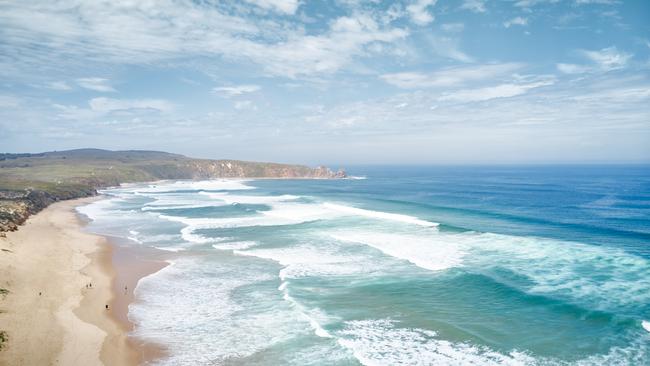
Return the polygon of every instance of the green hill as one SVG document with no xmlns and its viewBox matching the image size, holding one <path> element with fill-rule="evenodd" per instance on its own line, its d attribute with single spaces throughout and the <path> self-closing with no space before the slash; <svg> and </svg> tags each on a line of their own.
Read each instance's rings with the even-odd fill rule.
<svg viewBox="0 0 650 366">
<path fill-rule="evenodd" d="M 98 188 L 114 186 L 124 183 L 143 182 L 170 179 L 254 178 L 281 178 L 328 179 L 345 177 L 343 170 L 336 173 L 324 167 L 312 168 L 300 165 L 226 160 L 194 159 L 181 155 L 155 151 L 113 151 L 97 149 L 78 149 L 34 154 L 0 154 L 0 232 L 15 230 L 32 214 L 37 212 L 55 201 L 84 197 L 95 195 Z"/>
</svg>

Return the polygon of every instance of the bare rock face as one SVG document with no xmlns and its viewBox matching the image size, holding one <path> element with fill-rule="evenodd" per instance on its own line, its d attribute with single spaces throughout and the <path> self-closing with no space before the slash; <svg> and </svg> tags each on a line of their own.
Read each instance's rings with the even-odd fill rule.
<svg viewBox="0 0 650 366">
<path fill-rule="evenodd" d="M 18 226 L 24 222 L 29 215 L 29 211 L 28 206 L 24 200 L 9 200 L 5 201 L 3 200 L 0 204 L 0 232 L 17 230 Z"/>
<path fill-rule="evenodd" d="M 345 177 L 345 171 L 340 171 L 337 173 L 332 172 L 329 168 L 322 166 L 315 168 L 311 168 L 300 165 L 294 165 L 271 163 L 260 163 L 243 161 L 227 160 L 191 160 L 178 170 L 183 173 L 178 178 L 208 179 L 213 178 L 262 178 L 285 179 L 299 178 L 308 179 L 331 179 Z"/>
<path fill-rule="evenodd" d="M 345 171 L 346 170 L 340 169 L 335 173 L 330 169 L 324 166 L 319 166 L 313 170 L 313 178 L 328 179 L 338 179 L 345 178 L 348 176 L 347 175 Z"/>
<path fill-rule="evenodd" d="M 0 232 L 14 231 L 18 229 L 18 226 L 23 224 L 29 216 L 40 211 L 54 202 L 67 199 L 85 197 L 96 194 L 95 189 L 81 189 L 56 193 L 51 193 L 38 190 L 27 189 L 23 191 L 0 191 Z"/>
</svg>

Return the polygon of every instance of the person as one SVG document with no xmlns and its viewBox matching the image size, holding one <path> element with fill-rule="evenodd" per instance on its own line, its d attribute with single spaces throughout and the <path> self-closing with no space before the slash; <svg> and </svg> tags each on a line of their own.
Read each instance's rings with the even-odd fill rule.
<svg viewBox="0 0 650 366">
<path fill-rule="evenodd" d="M 107 303 L 105 306 L 106 311 L 107 310 L 109 309 L 109 305 Z"/>
<path fill-rule="evenodd" d="M 39 292 L 39 296 L 41 296 L 41 292 Z"/>
</svg>

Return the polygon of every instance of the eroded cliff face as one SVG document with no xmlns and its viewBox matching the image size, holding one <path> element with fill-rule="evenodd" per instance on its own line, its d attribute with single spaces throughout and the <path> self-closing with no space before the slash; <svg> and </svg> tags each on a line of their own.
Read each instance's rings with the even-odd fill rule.
<svg viewBox="0 0 650 366">
<path fill-rule="evenodd" d="M 220 178 L 264 178 L 287 179 L 327 179 L 346 178 L 345 172 L 341 170 L 335 173 L 327 167 L 321 166 L 316 168 L 312 168 L 301 166 L 267 163 L 255 163 L 236 161 L 222 160 L 224 161 L 201 161 L 189 163 L 193 179 Z"/>
<path fill-rule="evenodd" d="M 83 189 L 71 192 L 51 193 L 43 191 L 27 189 L 23 191 L 0 191 L 0 233 L 8 231 L 14 231 L 18 229 L 18 226 L 23 224 L 29 216 L 38 212 L 53 203 L 57 201 L 91 196 L 97 194 L 95 189 L 90 188 L 88 189 Z"/>
</svg>

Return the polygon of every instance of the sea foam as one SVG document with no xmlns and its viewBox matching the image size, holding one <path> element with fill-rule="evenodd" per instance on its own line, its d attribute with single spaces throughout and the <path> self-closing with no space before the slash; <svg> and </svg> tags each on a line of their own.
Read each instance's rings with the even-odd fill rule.
<svg viewBox="0 0 650 366">
<path fill-rule="evenodd" d="M 529 282 L 513 282 L 508 285 L 520 286 L 520 290 L 559 298 L 594 310 L 633 310 L 650 302 L 650 261 L 619 249 L 551 239 L 472 232 L 459 233 L 421 232 L 417 234 L 375 232 L 359 230 L 338 231 L 330 232 L 331 237 L 341 241 L 365 244 L 393 257 L 406 260 L 421 268 L 437 271 L 460 266 L 471 272 L 476 272 L 500 281 L 502 276 L 500 269 L 504 269 L 530 280 Z"/>
<path fill-rule="evenodd" d="M 168 355 L 155 364 L 170 365 L 221 364 L 229 360 L 249 357 L 276 344 L 281 344 L 297 336 L 308 334 L 312 330 L 306 323 L 294 321 L 297 311 L 276 296 L 277 300 L 269 294 L 277 294 L 276 289 L 260 287 L 252 293 L 242 289 L 264 283 L 277 278 L 254 266 L 248 266 L 244 272 L 238 263 L 209 261 L 204 258 L 180 257 L 173 266 L 168 266 L 156 274 L 142 279 L 136 290 L 136 302 L 130 305 L 129 318 L 138 325 L 132 334 L 145 340 L 165 345 Z"/>
<path fill-rule="evenodd" d="M 334 211 L 342 213 L 367 217 L 378 219 L 386 220 L 418 225 L 428 227 L 436 227 L 440 224 L 424 220 L 411 216 L 407 215 L 383 212 L 364 209 L 343 205 L 325 202 L 323 206 Z"/>
<path fill-rule="evenodd" d="M 642 326 L 646 331 L 650 332 L 650 322 L 645 320 L 642 321 Z"/>
<path fill-rule="evenodd" d="M 231 204 L 235 203 L 242 204 L 265 204 L 289 201 L 299 199 L 301 196 L 289 195 L 270 196 L 248 195 L 235 195 L 231 193 L 221 192 L 200 192 L 200 194 L 205 195 L 212 199 L 222 201 L 227 204 Z"/>
<path fill-rule="evenodd" d="M 494 269 L 503 268 L 532 280 L 534 284 L 523 287 L 523 291 L 553 296 L 591 309 L 625 311 L 650 303 L 650 261 L 616 248 L 534 237 L 504 235 L 487 233 L 464 233 L 453 235 L 440 235 L 441 240 L 455 243 L 468 252 L 465 261 L 467 266 L 498 280 L 500 276 Z"/>
<path fill-rule="evenodd" d="M 250 180 L 232 179 L 216 179 L 214 180 L 195 181 L 185 180 L 172 182 L 168 181 L 162 181 L 154 184 L 150 184 L 146 187 L 134 186 L 136 187 L 129 187 L 121 190 L 137 193 L 159 193 L 183 191 L 187 190 L 198 191 L 209 191 L 232 190 L 246 190 L 255 189 L 255 187 L 244 184 Z"/>
<path fill-rule="evenodd" d="M 213 244 L 212 247 L 216 249 L 223 250 L 241 250 L 250 248 L 259 245 L 259 243 L 254 241 L 228 241 L 230 242 L 225 242 L 218 244 Z"/>
<path fill-rule="evenodd" d="M 365 244 L 377 249 L 390 256 L 406 260 L 422 268 L 434 271 L 442 270 L 458 266 L 462 264 L 462 259 L 465 254 L 460 248 L 452 243 L 437 241 L 435 236 L 420 236 L 405 234 L 394 234 L 375 232 L 365 232 L 354 231 L 350 232 L 337 232 L 331 235 L 335 240 Z"/>
<path fill-rule="evenodd" d="M 359 257 L 337 254 L 334 247 L 327 247 L 321 244 L 320 248 L 309 244 L 293 247 L 266 249 L 234 250 L 235 255 L 250 256 L 276 261 L 284 267 L 277 274 L 282 282 L 278 288 L 283 294 L 283 299 L 289 303 L 297 312 L 300 318 L 306 321 L 318 337 L 327 338 L 333 337 L 328 331 L 324 329 L 323 324 L 331 320 L 318 308 L 310 309 L 304 306 L 291 295 L 289 289 L 290 279 L 294 279 L 309 276 L 316 276 L 320 277 L 356 274 L 378 268 L 370 262 Z"/>
<path fill-rule="evenodd" d="M 454 343 L 437 338 L 437 333 L 430 330 L 411 328 L 397 328 L 397 322 L 389 319 L 369 320 L 347 321 L 344 329 L 336 334 L 340 345 L 350 350 L 361 364 L 370 366 L 381 365 L 478 365 L 482 366 L 501 365 L 520 366 L 536 364 L 536 360 L 526 354 L 514 351 L 508 354 L 499 353 L 484 347 L 480 347 L 465 343 Z"/>
<path fill-rule="evenodd" d="M 341 276 L 345 275 L 366 273 L 373 270 L 373 263 L 363 257 L 345 254 L 339 254 L 335 252 L 335 248 L 329 248 L 324 245 L 318 246 L 307 244 L 302 246 L 290 247 L 261 249 L 235 250 L 233 254 L 245 256 L 251 256 L 274 261 L 280 264 L 284 267 L 279 271 L 279 276 L 282 281 L 298 278 L 312 276 Z"/>
</svg>

